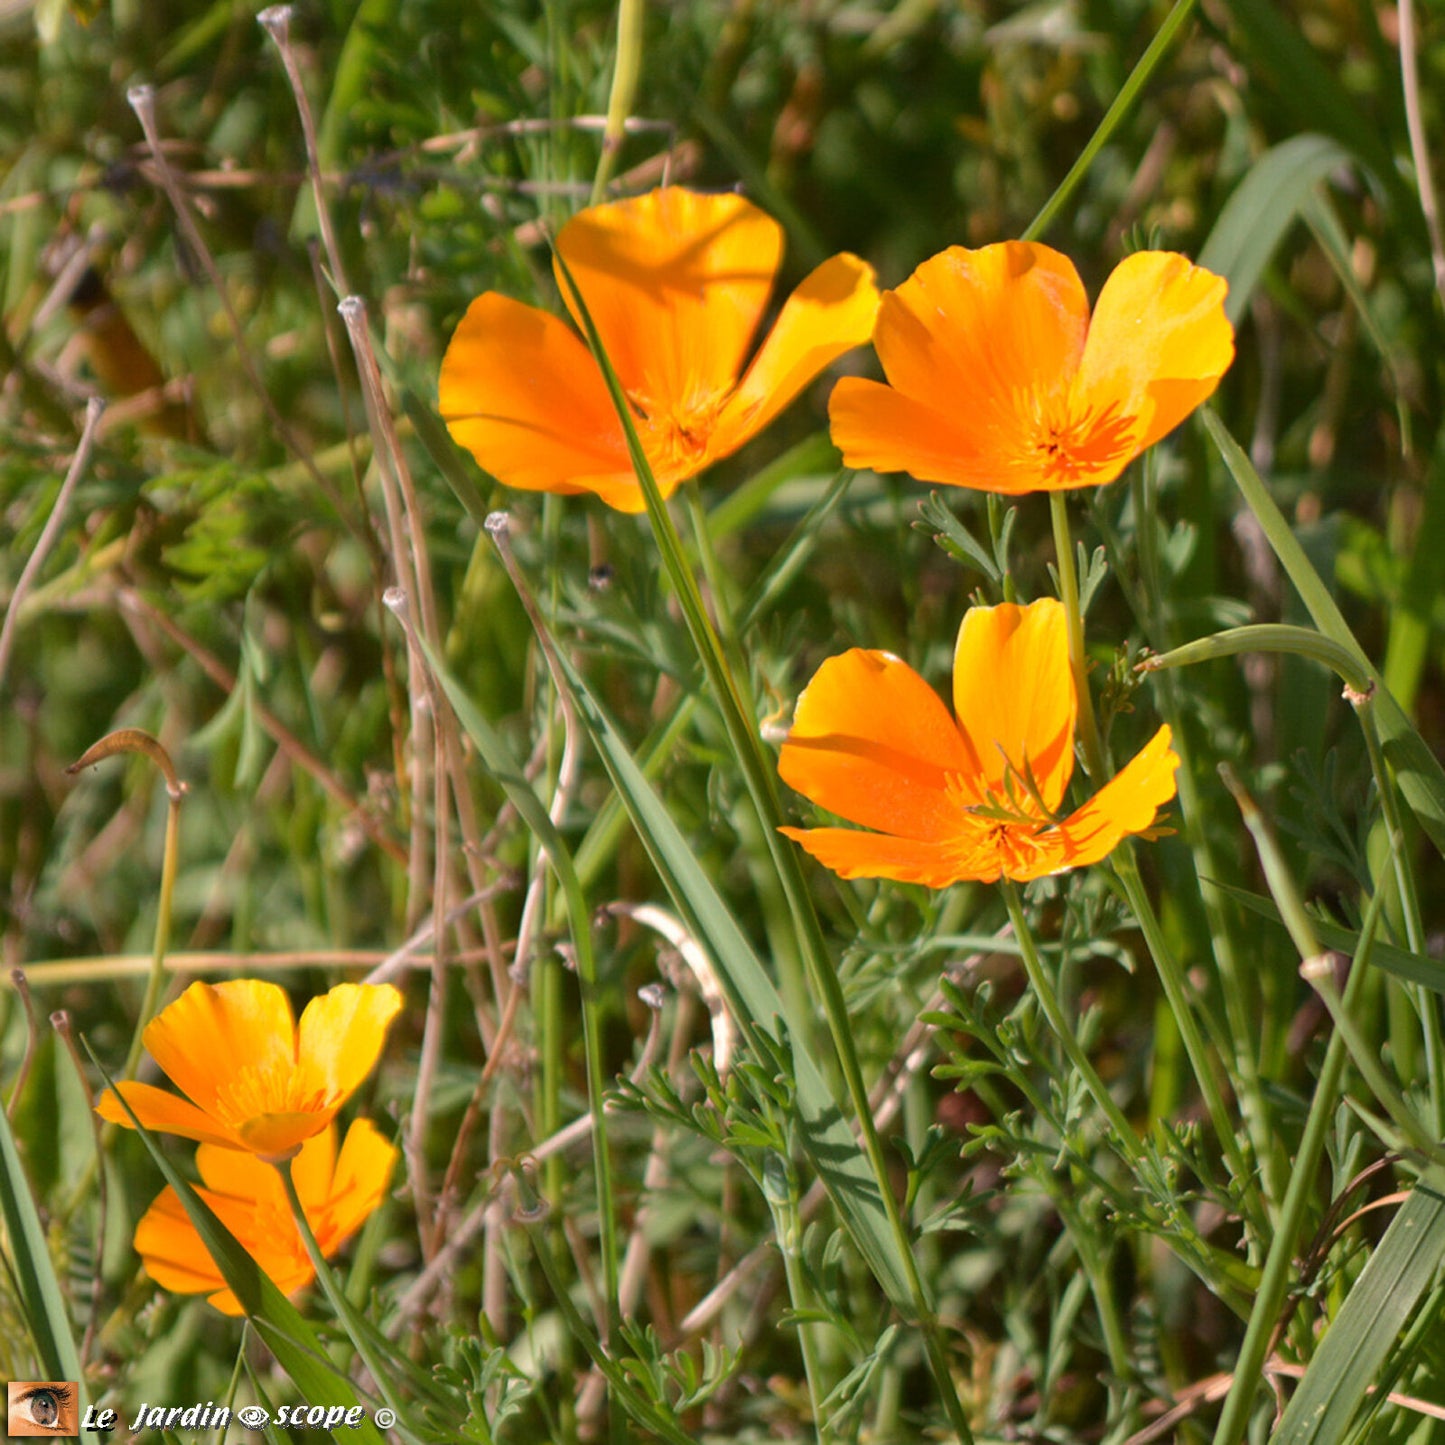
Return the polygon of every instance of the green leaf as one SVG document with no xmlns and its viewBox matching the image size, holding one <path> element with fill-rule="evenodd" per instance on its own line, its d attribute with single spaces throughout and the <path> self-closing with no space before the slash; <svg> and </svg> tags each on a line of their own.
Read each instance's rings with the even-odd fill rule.
<svg viewBox="0 0 1445 1445">
<path fill-rule="evenodd" d="M 1274 1445 L 1330 1445 L 1343 1440 L 1359 1405 L 1378 1376 L 1408 1317 L 1433 1281 L 1445 1251 L 1445 1170 L 1429 1170 L 1407 1197 L 1327 1331 L 1272 1438 Z"/>
<path fill-rule="evenodd" d="M 1317 183 L 1352 160 L 1350 152 L 1329 136 L 1302 133 L 1274 147 L 1259 158 L 1229 197 L 1197 258 L 1200 265 L 1226 278 L 1230 284 L 1225 310 L 1232 323 L 1238 323 L 1265 268 L 1286 232 L 1309 208 Z"/>
</svg>

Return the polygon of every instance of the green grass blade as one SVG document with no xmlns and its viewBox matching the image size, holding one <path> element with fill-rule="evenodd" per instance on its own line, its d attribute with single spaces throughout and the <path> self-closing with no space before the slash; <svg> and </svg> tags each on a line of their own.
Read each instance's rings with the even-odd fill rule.
<svg viewBox="0 0 1445 1445">
<path fill-rule="evenodd" d="M 873 1174 L 819 1068 L 803 1044 L 808 1034 L 800 1022 L 790 1019 L 784 1002 L 736 921 L 609 718 L 559 646 L 556 651 L 566 686 L 571 690 L 581 723 L 593 742 L 673 902 L 691 932 L 708 949 L 741 1030 L 750 1037 L 780 1018 L 788 1023 L 795 1075 L 798 1120 L 805 1148 L 833 1198 L 859 1250 L 894 1304 L 911 1312 L 911 1294 Z M 529 826 L 537 825 L 539 839 L 550 848 L 555 829 L 499 734 L 479 712 L 457 682 L 439 666 L 436 673 L 462 725 Z"/>
<path fill-rule="evenodd" d="M 1292 225 L 1306 212 L 1317 183 L 1352 160 L 1349 152 L 1332 137 L 1313 133 L 1295 136 L 1263 153 L 1231 194 L 1197 258 L 1199 264 L 1229 280 L 1226 314 L 1237 325 L 1272 254 Z"/>
<path fill-rule="evenodd" d="M 1200 413 L 1212 440 L 1319 630 L 1348 650 L 1358 659 L 1376 686 L 1374 708 L 1383 752 L 1407 803 L 1436 848 L 1445 855 L 1445 770 L 1423 740 L 1365 655 L 1331 595 L 1248 458 L 1210 407 Z"/>
<path fill-rule="evenodd" d="M 5 1111 L 0 1107 L 0 1211 L 19 1297 L 37 1352 L 43 1378 L 77 1383 L 79 1414 L 83 1419 L 87 1402 L 78 1349 L 72 1331 L 67 1304 L 51 1259 L 46 1237 Z M 83 1438 L 95 1439 L 89 1431 Z"/>
<path fill-rule="evenodd" d="M 1345 1300 L 1304 1375 L 1272 1439 L 1275 1445 L 1334 1445 L 1344 1439 L 1360 1403 L 1376 1379 L 1410 1314 L 1431 1284 L 1445 1252 L 1445 1170 L 1429 1170 L 1410 1193 Z"/>
</svg>

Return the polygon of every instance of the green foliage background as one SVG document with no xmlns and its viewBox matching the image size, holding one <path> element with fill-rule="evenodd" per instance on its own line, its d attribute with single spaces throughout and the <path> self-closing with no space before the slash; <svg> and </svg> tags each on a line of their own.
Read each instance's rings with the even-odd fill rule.
<svg viewBox="0 0 1445 1445">
<path fill-rule="evenodd" d="M 69 778 L 63 770 L 104 732 L 138 726 L 159 737 L 187 781 L 171 948 L 232 972 L 268 971 L 301 998 L 379 962 L 431 917 L 431 878 L 408 877 L 412 793 L 403 637 L 379 600 L 390 581 L 372 439 L 324 264 L 295 105 L 275 50 L 242 0 L 11 5 L 0 22 L 0 597 L 10 600 L 51 512 L 87 396 L 111 404 L 43 571 L 15 609 L 13 650 L 0 680 L 0 948 L 30 973 L 34 1027 L 14 990 L 1 993 L 0 1075 L 92 1397 L 126 1404 L 281 1386 L 268 1357 L 203 1305 L 161 1294 L 137 1271 L 129 1229 L 160 1181 L 140 1140 L 107 1141 L 107 1208 L 76 1072 L 44 1017 L 63 1007 L 109 1068 L 124 1058 L 156 924 L 165 799 L 149 765 L 136 757 Z M 365 301 L 426 518 L 443 662 L 494 737 L 475 737 L 468 766 L 495 891 L 452 938 L 444 1024 L 428 1034 L 425 971 L 367 1100 L 457 1192 L 441 1206 L 449 1228 L 492 1200 L 500 1218 L 413 1319 L 401 1304 L 423 1265 L 414 1198 L 404 1187 L 347 1256 L 352 1297 L 379 1329 L 403 1331 L 430 1385 L 406 1376 L 411 1437 L 917 1440 L 950 1429 L 915 1323 L 888 1307 L 831 1207 L 800 1222 L 811 1176 L 773 1018 L 751 1019 L 745 1068 L 722 1080 L 706 1063 L 706 1010 L 671 985 L 656 1019 L 637 989 L 658 979 L 659 941 L 647 928 L 599 913 L 595 988 L 618 1216 L 609 1224 L 584 1141 L 534 1174 L 522 1158 L 590 1105 L 577 979 L 543 946 L 507 1054 L 484 1076 L 538 832 L 512 808 L 490 747 L 526 761 L 546 807 L 562 764 L 562 711 L 525 614 L 474 512 L 508 507 L 517 557 L 591 695 L 611 712 L 746 946 L 783 974 L 801 949 L 747 792 L 646 524 L 583 501 L 507 495 L 427 425 L 446 339 L 471 299 L 488 288 L 555 306 L 545 231 L 587 203 L 615 64 L 617 6 L 588 0 L 340 0 L 298 6 L 292 24 L 350 288 Z M 1393 873 L 1371 763 L 1337 679 L 1297 655 L 1221 659 L 1142 682 L 1127 664 L 1244 621 L 1314 622 L 1260 508 L 1246 504 L 1206 430 L 1191 422 L 1128 478 L 1072 505 L 1077 537 L 1106 554 L 1088 613 L 1096 698 L 1122 758 L 1167 718 L 1185 755 L 1176 835 L 1139 854 L 1237 1121 L 1249 1179 L 1233 1175 L 1119 879 L 1104 869 L 1030 890 L 1028 912 L 1083 1042 L 1139 1139 L 1113 1140 L 1026 988 L 994 890 L 846 885 L 808 871 L 870 1083 L 916 1038 L 921 1060 L 885 1133 L 963 1405 L 978 1439 L 1142 1440 L 1169 1407 L 1194 1402 L 1176 1438 L 1208 1440 L 1236 1369 L 1280 1220 L 1300 1231 L 1272 1360 L 1286 1394 L 1324 1343 L 1369 1364 L 1347 1390 L 1331 1363 L 1312 1378 L 1329 1408 L 1285 1439 L 1432 1439 L 1440 1425 L 1367 1385 L 1445 1400 L 1435 1271 L 1445 1241 L 1429 1189 L 1414 1189 L 1410 1224 L 1427 1242 L 1375 1308 L 1362 1269 L 1388 1251 L 1387 1209 L 1340 1224 L 1366 1201 L 1405 1189 L 1427 1168 L 1357 1066 L 1294 1214 L 1285 1204 L 1333 1030 L 1300 976 L 1287 915 L 1216 765 L 1229 762 L 1256 794 L 1279 841 L 1281 864 L 1349 951 L 1382 890 L 1382 938 L 1352 1007 L 1366 1051 L 1439 1140 L 1440 852 L 1410 819 L 1416 907 L 1390 893 Z M 1213 405 L 1427 749 L 1440 750 L 1445 328 L 1403 97 L 1398 11 L 1341 1 L 1203 4 L 1041 237 L 1069 253 L 1093 293 L 1127 250 L 1175 248 L 1230 276 L 1240 352 Z M 1157 4 L 686 0 L 646 8 L 635 128 L 616 168 L 629 188 L 738 186 L 786 227 L 781 295 L 821 258 L 851 249 L 897 286 L 921 260 L 1022 234 L 1090 143 L 1169 9 Z M 792 701 L 822 659 L 852 645 L 887 647 L 944 686 L 959 617 L 973 594 L 1050 592 L 1052 539 L 1041 498 L 1007 509 L 963 493 L 919 513 L 927 491 L 905 477 L 853 477 L 845 489 L 827 439 L 821 385 L 743 453 L 714 469 L 700 491 L 761 723 L 785 724 Z M 558 824 L 591 906 L 669 902 L 590 750 Z M 606 1350 L 611 1416 L 581 1402 L 599 1233 L 651 1244 L 646 1290 Z M 241 336 L 178 224 L 125 93 L 151 84 L 168 161 L 181 180 Z M 1445 34 L 1437 11 L 1416 15 L 1423 128 L 1441 137 Z M 0 1371 L 40 1365 L 24 1289 L 0 1287 Z M 1215 1439 L 1275 1430 L 1258 1360 Z M 712 1323 L 684 1332 L 681 1321 L 741 1257 L 768 1257 Z M 435 1045 L 421 1137 L 411 1139 L 418 1062 Z M 547 885 L 544 946 L 565 940 L 565 902 Z"/>
</svg>

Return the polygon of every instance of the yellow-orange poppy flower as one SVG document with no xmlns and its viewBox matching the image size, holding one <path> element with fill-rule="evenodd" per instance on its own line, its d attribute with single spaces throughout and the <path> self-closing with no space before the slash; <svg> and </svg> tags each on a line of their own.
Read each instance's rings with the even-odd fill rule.
<svg viewBox="0 0 1445 1445">
<path fill-rule="evenodd" d="M 197 1191 L 280 1291 L 289 1296 L 312 1280 L 314 1270 L 298 1231 L 277 1168 L 255 1156 L 210 1144 L 200 1145 L 195 1160 L 204 1185 Z M 338 1155 L 334 1122 L 305 1142 L 290 1165 L 297 1194 L 324 1258 L 331 1258 L 381 1203 L 397 1157 L 397 1150 L 365 1119 L 352 1123 Z M 228 1315 L 242 1314 L 241 1304 L 225 1282 L 174 1190 L 168 1186 L 156 1199 L 137 1225 L 134 1245 L 149 1276 L 175 1294 L 209 1292 L 209 1302 Z"/>
<path fill-rule="evenodd" d="M 958 635 L 954 669 L 955 720 L 930 686 L 902 661 L 887 652 L 855 649 L 825 662 L 798 701 L 793 726 L 780 754 L 780 775 L 790 786 L 827 810 L 874 832 L 832 827 L 782 830 L 843 878 L 878 877 L 942 888 L 961 880 L 1033 879 L 1099 861 L 1127 835 L 1146 831 L 1174 790 L 1177 763 L 1167 725 L 1094 797 L 1066 818 L 1057 815 L 1073 771 L 1077 697 L 1068 659 L 1065 614 L 1059 602 L 1045 598 L 1025 607 L 1008 604 L 966 612 Z"/>
<path fill-rule="evenodd" d="M 889 385 L 854 377 L 841 380 L 829 399 L 832 436 L 850 467 L 908 472 L 918 480 L 1009 494 L 1106 484 L 1212 394 L 1234 356 L 1233 331 L 1223 309 L 1227 282 L 1176 253 L 1139 252 L 1122 261 L 1106 282 L 1092 316 L 1082 283 L 1068 258 L 1038 243 L 1009 242 L 972 250 L 954 246 L 923 263 L 900 288 L 884 293 L 873 340 Z"/>
<path fill-rule="evenodd" d="M 843 253 L 821 264 L 794 291 L 745 372 L 742 363 L 769 299 L 783 249 L 782 229 L 768 216 L 736 194 L 706 195 L 672 187 L 581 211 L 562 228 L 556 241 L 631 406 L 634 424 L 663 495 L 757 435 L 829 362 L 870 336 L 879 300 L 870 266 Z M 439 409 L 454 439 L 507 486 L 560 493 L 595 493 L 618 511 L 641 512 L 645 504 L 602 372 L 577 332 L 549 313 L 489 291 L 474 300 L 446 349 L 439 381 Z M 576 320 L 576 307 L 558 266 L 558 284 Z"/>
<path fill-rule="evenodd" d="M 142 1040 L 164 1073 L 183 1091 L 184 1098 L 148 1084 L 126 1082 L 117 1086 L 144 1127 L 274 1159 L 292 1157 L 304 1142 L 324 1129 L 377 1062 L 389 1023 L 403 1004 L 400 993 L 391 985 L 341 984 L 307 1005 L 297 1026 L 287 994 L 274 983 L 236 979 L 215 985 L 196 981 L 147 1025 Z M 113 1091 L 107 1090 L 96 1107 L 105 1119 L 132 1128 L 131 1119 Z"/>
</svg>

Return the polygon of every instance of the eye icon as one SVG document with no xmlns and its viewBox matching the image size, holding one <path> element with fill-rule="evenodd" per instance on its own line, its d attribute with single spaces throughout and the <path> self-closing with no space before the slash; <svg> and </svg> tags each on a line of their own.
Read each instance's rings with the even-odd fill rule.
<svg viewBox="0 0 1445 1445">
<path fill-rule="evenodd" d="M 241 1408 L 237 1411 L 237 1417 L 242 1425 L 251 1430 L 260 1430 L 265 1426 L 269 1418 L 268 1412 L 262 1407 L 258 1405 L 249 1405 Z"/>
<path fill-rule="evenodd" d="M 48 1382 L 23 1381 L 9 1383 L 7 1430 L 12 1437 L 74 1438 L 77 1434 L 77 1389 L 73 1382 Z"/>
</svg>

